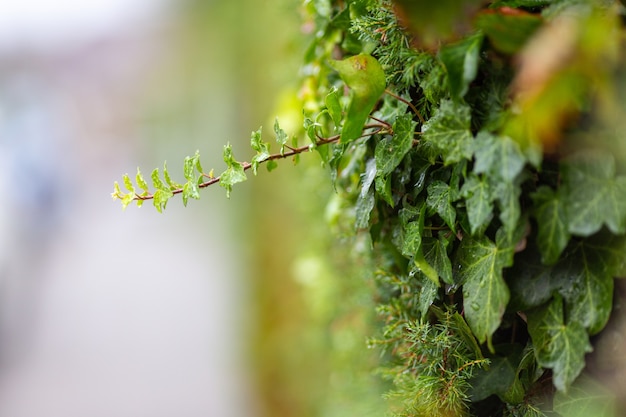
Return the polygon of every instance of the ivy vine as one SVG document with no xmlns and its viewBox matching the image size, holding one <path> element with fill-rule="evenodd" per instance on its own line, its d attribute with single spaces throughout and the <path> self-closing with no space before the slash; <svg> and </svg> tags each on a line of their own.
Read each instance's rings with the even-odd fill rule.
<svg viewBox="0 0 626 417">
<path fill-rule="evenodd" d="M 224 146 L 225 171 L 204 173 L 198 153 L 184 160 L 184 183 L 173 182 L 167 167 L 151 172 L 152 188 L 138 169 L 134 179 L 123 175 L 124 192 L 117 182 L 112 196 L 126 206 L 151 200 L 160 213 L 174 195 L 181 194 L 184 203 L 200 197 L 200 189 L 218 183 L 229 192 L 264 164 L 270 172 L 282 158 L 297 161 L 302 153 L 316 151 L 352 213 L 353 230 L 369 236 L 376 265 L 376 294 L 382 329 L 367 342 L 383 354 L 381 374 L 394 384 L 388 398 L 393 416 L 549 416 L 616 415 L 610 397 L 599 396 L 585 371 L 587 354 L 593 350 L 592 336 L 600 334 L 614 313 L 614 278 L 626 276 L 626 162 L 620 118 L 626 109 L 620 100 L 624 62 L 624 10 L 619 2 L 584 0 L 416 1 L 404 0 L 306 0 L 305 15 L 317 28 L 304 58 L 309 88 L 301 101 L 306 110 L 302 130 L 290 136 L 276 122 L 273 131 L 278 151 L 273 153 L 260 128 L 251 135 L 252 158 L 247 163 L 236 160 L 229 145 Z"/>
</svg>

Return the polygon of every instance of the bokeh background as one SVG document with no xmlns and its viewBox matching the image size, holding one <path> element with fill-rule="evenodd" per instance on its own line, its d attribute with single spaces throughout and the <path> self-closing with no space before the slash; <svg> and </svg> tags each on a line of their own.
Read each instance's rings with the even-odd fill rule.
<svg viewBox="0 0 626 417">
<path fill-rule="evenodd" d="M 204 192 L 201 200 L 184 209 L 179 201 L 172 201 L 162 216 L 150 207 L 121 209 L 110 197 L 113 181 L 141 166 L 146 173 L 168 161 L 172 175 L 182 177 L 182 159 L 200 149 L 204 165 L 220 169 L 222 146 L 230 140 L 241 159 L 245 159 L 250 132 L 274 117 L 280 93 L 287 88 L 296 88 L 299 44 L 298 2 L 272 1 L 270 5 L 252 1 L 107 0 L 0 1 L 0 191 L 4 198 L 0 208 L 0 417 L 73 416 L 255 416 L 264 414 L 252 345 L 259 330 L 255 245 L 258 235 L 256 213 L 263 199 L 252 195 L 248 182 L 238 187 L 228 201 L 219 187 Z"/>
</svg>

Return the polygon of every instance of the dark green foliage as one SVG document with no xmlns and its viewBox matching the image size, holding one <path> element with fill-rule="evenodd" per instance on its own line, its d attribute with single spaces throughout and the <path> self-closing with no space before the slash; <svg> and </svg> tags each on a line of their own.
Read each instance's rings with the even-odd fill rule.
<svg viewBox="0 0 626 417">
<path fill-rule="evenodd" d="M 318 28 L 304 61 L 315 70 L 315 89 L 310 95 L 302 133 L 311 144 L 298 147 L 278 125 L 273 126 L 280 152 L 272 154 L 259 129 L 252 134 L 251 147 L 256 153 L 250 163 L 235 160 L 228 145 L 223 152 L 227 168 L 218 178 L 202 172 L 198 155 L 185 161 L 185 185 L 174 184 L 165 168 L 165 184 L 154 171 L 152 195 L 138 170 L 135 185 L 124 175 L 125 194 L 116 183 L 114 194 L 125 205 L 151 198 L 159 212 L 174 194 L 198 199 L 198 189 L 219 181 L 229 194 L 233 185 L 246 179 L 245 171 L 265 163 L 271 170 L 278 160 L 316 149 L 327 168 L 345 212 L 340 219 L 368 238 L 377 270 L 374 278 L 381 328 L 369 343 L 383 352 L 381 374 L 394 383 L 388 396 L 395 416 L 569 416 L 577 403 L 611 417 L 611 408 L 593 401 L 584 371 L 587 354 L 593 349 L 590 337 L 603 331 L 613 311 L 613 278 L 626 275 L 626 176 L 611 149 L 624 149 L 605 140 L 581 141 L 579 137 L 620 119 L 621 104 L 609 86 L 619 83 L 617 67 L 623 58 L 615 47 L 624 33 L 613 2 L 575 1 L 539 1 L 447 2 L 329 1 L 306 1 L 307 10 Z"/>
</svg>

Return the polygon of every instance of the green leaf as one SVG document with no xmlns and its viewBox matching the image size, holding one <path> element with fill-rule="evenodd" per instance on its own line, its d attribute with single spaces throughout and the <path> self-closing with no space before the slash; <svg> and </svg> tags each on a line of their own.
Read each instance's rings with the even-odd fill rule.
<svg viewBox="0 0 626 417">
<path fill-rule="evenodd" d="M 232 153 L 232 149 L 230 143 L 224 146 L 223 158 L 228 168 L 220 176 L 220 185 L 226 189 L 227 197 L 229 197 L 232 190 L 232 186 L 237 183 L 243 182 L 247 179 L 243 165 L 235 160 Z"/>
<path fill-rule="evenodd" d="M 450 259 L 447 253 L 446 244 L 443 238 L 438 239 L 431 237 L 424 237 L 422 240 L 422 249 L 425 260 L 435 270 L 437 274 L 446 284 L 453 285 L 454 281 L 452 275 L 452 267 Z"/>
<path fill-rule="evenodd" d="M 374 189 L 371 187 L 376 175 L 376 162 L 374 159 L 370 159 L 366 164 L 366 170 L 361 176 L 361 190 L 357 199 L 356 208 L 356 221 L 355 227 L 357 230 L 367 228 L 369 225 L 370 214 L 375 204 Z"/>
<path fill-rule="evenodd" d="M 200 165 L 200 159 L 199 151 L 196 151 L 193 157 L 187 156 L 184 161 L 184 176 L 186 180 L 191 181 L 191 180 L 195 181 L 197 177 L 196 174 L 196 169 L 198 172 L 202 172 L 202 169 Z"/>
<path fill-rule="evenodd" d="M 149 190 L 148 184 L 147 183 L 143 177 L 142 173 L 141 173 L 139 168 L 137 168 L 136 181 L 136 182 L 140 189 L 141 189 L 146 192 Z"/>
<path fill-rule="evenodd" d="M 394 134 L 385 138 L 377 143 L 375 151 L 376 165 L 376 171 L 378 176 L 386 176 L 392 173 L 398 166 L 412 147 L 416 123 L 412 119 L 411 115 L 407 114 L 398 117 L 393 125 Z"/>
<path fill-rule="evenodd" d="M 153 204 L 156 209 L 160 214 L 165 209 L 168 201 L 173 195 L 173 194 L 169 187 L 162 182 L 159 175 L 159 169 L 157 168 L 152 171 L 151 177 L 153 184 L 156 190 L 153 195 Z"/>
<path fill-rule="evenodd" d="M 535 347 L 535 355 L 540 366 L 552 369 L 553 373 L 553 382 L 558 391 L 566 392 L 572 383 L 578 376 L 585 366 L 585 354 L 592 351 L 587 332 L 582 324 L 576 321 L 565 323 L 563 315 L 563 302 L 561 297 L 555 297 L 550 304 L 527 314 L 528 324 L 528 329 Z"/>
<path fill-rule="evenodd" d="M 480 177 L 472 173 L 469 176 L 461 189 L 461 196 L 466 200 L 468 218 L 472 235 L 476 235 L 485 229 L 493 217 L 493 197 L 489 186 L 484 177 Z"/>
<path fill-rule="evenodd" d="M 133 184 L 128 174 L 124 174 L 123 177 L 123 182 L 125 187 L 128 191 L 129 193 L 134 195 L 135 193 L 135 189 Z"/>
<path fill-rule="evenodd" d="M 554 411 L 565 417 L 617 417 L 616 408 L 616 398 L 607 388 L 588 377 L 580 376 L 566 393 L 560 391 L 555 394 L 553 407 Z"/>
<path fill-rule="evenodd" d="M 510 388 L 516 380 L 517 374 L 517 368 L 519 361 L 519 355 L 516 357 L 499 357 L 489 358 L 490 363 L 488 369 L 478 369 L 473 372 L 469 392 L 472 402 L 481 401 L 494 394 L 502 397 Z"/>
<path fill-rule="evenodd" d="M 542 256 L 542 262 L 547 265 L 555 264 L 558 260 L 570 239 L 570 235 L 567 229 L 567 221 L 565 217 L 565 205 L 560 196 L 547 186 L 541 186 L 531 196 L 535 206 L 534 215 L 537 221 L 538 230 L 537 237 L 537 244 Z"/>
<path fill-rule="evenodd" d="M 262 141 L 262 129 L 260 128 L 256 131 L 251 133 L 251 145 L 252 149 L 256 151 L 256 155 L 252 157 L 251 163 L 253 174 L 257 176 L 258 165 L 262 162 L 267 160 L 271 156 L 270 151 L 270 147 L 269 143 Z"/>
<path fill-rule="evenodd" d="M 333 87 L 330 92 L 326 95 L 325 100 L 325 104 L 336 128 L 339 127 L 342 119 L 342 108 L 340 103 L 339 98 L 338 90 Z"/>
<path fill-rule="evenodd" d="M 376 59 L 369 55 L 364 54 L 360 54 L 340 61 L 335 60 L 331 61 L 331 66 L 338 71 L 341 78 L 352 91 L 352 97 L 346 115 L 344 124 L 341 133 L 340 142 L 347 143 L 356 139 L 362 135 L 363 128 L 376 103 L 384 91 L 386 86 L 385 74 L 381 66 Z"/>
<path fill-rule="evenodd" d="M 173 190 L 182 188 L 182 185 L 172 180 L 170 176 L 168 171 L 166 162 L 164 162 L 164 166 L 163 171 L 164 178 L 170 189 Z"/>
<path fill-rule="evenodd" d="M 421 140 L 422 146 L 430 147 L 435 152 L 441 155 L 445 165 L 448 165 L 472 158 L 472 144 L 473 136 L 470 129 L 471 117 L 471 110 L 466 104 L 456 103 L 449 100 L 444 100 L 433 116 L 422 127 L 422 135 Z"/>
<path fill-rule="evenodd" d="M 604 328 L 612 311 L 613 303 L 613 290 L 614 282 L 609 265 L 611 259 L 606 259 L 600 249 L 596 246 L 591 246 L 584 241 L 579 243 L 575 251 L 557 267 L 554 273 L 560 284 L 560 292 L 566 300 L 568 320 L 575 320 L 584 326 L 590 334 L 595 334 Z"/>
<path fill-rule="evenodd" d="M 544 20 L 538 15 L 529 13 L 519 9 L 514 9 L 510 7 L 519 7 L 517 5 L 504 8 L 485 10 L 479 13 L 476 18 L 474 23 L 477 28 L 482 30 L 488 38 L 492 46 L 499 51 L 508 54 L 514 54 L 520 51 L 525 44 L 542 24 Z M 533 0 L 535 1 L 517 2 L 513 3 L 530 3 L 534 6 L 545 2 Z"/>
<path fill-rule="evenodd" d="M 496 181 L 513 181 L 522 170 L 526 162 L 526 159 L 518 143 L 507 136 L 497 136 L 487 132 L 481 131 L 476 137 L 474 144 L 474 155 L 476 159 L 473 170 L 476 174 L 485 173 Z"/>
<path fill-rule="evenodd" d="M 500 212 L 499 217 L 508 235 L 511 236 L 517 228 L 522 211 L 520 206 L 521 184 L 520 178 L 519 177 L 512 181 L 502 181 L 498 182 L 493 193 L 495 195 Z"/>
<path fill-rule="evenodd" d="M 480 343 L 487 341 L 490 349 L 493 350 L 491 343 L 491 336 L 499 326 L 510 296 L 508 288 L 503 278 L 502 272 L 503 268 L 511 266 L 513 261 L 513 247 L 496 245 L 486 237 L 477 238 L 465 237 L 461 243 L 457 253 L 457 282 L 463 285 L 464 306 L 467 322 Z"/>
<path fill-rule="evenodd" d="M 445 66 L 447 73 L 450 92 L 453 98 L 460 99 L 468 92 L 469 85 L 476 77 L 478 68 L 480 52 L 483 39 L 482 33 L 477 33 L 458 42 L 443 46 L 439 51 L 439 57 Z"/>
<path fill-rule="evenodd" d="M 598 231 L 604 223 L 614 234 L 622 234 L 626 232 L 626 176 L 615 177 L 615 161 L 613 155 L 597 150 L 587 150 L 569 157 L 561 164 L 561 171 L 563 183 L 562 189 L 568 227 L 568 231 L 575 235 L 588 236 Z"/>
<path fill-rule="evenodd" d="M 279 123 L 278 118 L 276 118 L 274 124 L 274 132 L 276 137 L 276 141 L 280 147 L 280 154 L 283 155 L 284 153 L 285 146 L 288 140 L 288 136 L 284 130 L 280 127 Z"/>
<path fill-rule="evenodd" d="M 451 230 L 455 231 L 456 211 L 452 204 L 453 199 L 452 198 L 450 186 L 442 181 L 435 181 L 427 186 L 427 192 L 428 196 L 426 202 L 427 207 L 436 213 L 441 217 Z"/>
<path fill-rule="evenodd" d="M 197 199 L 201 198 L 200 197 L 199 189 L 196 181 L 189 180 L 183 185 L 182 198 L 184 206 L 186 206 L 189 198 Z"/>
</svg>

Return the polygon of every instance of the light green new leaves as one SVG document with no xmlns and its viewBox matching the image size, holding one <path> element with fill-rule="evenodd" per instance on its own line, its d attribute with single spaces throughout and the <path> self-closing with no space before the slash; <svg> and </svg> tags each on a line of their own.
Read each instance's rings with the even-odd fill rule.
<svg viewBox="0 0 626 417">
<path fill-rule="evenodd" d="M 472 142 L 473 136 L 470 129 L 471 117 L 471 110 L 466 104 L 456 103 L 449 100 L 444 100 L 433 116 L 423 125 L 421 141 L 423 146 L 430 148 L 434 153 L 442 156 L 445 165 L 448 165 L 459 162 L 464 159 L 470 160 L 472 156 Z"/>
<path fill-rule="evenodd" d="M 502 272 L 503 268 L 511 266 L 513 261 L 513 247 L 507 243 L 499 241 L 495 244 L 486 237 L 475 238 L 465 237 L 460 246 L 457 253 L 457 281 L 463 285 L 464 309 L 468 323 L 473 332 L 480 343 L 487 342 L 492 351 L 491 336 L 499 326 L 510 296 L 508 288 L 503 278 Z"/>
<path fill-rule="evenodd" d="M 551 265 L 557 262 L 562 252 L 566 247 L 570 237 L 565 216 L 565 205 L 560 196 L 547 186 L 542 186 L 536 192 L 531 195 L 536 208 L 534 214 L 538 224 L 537 245 L 541 253 L 542 262 L 547 265 Z"/>
<path fill-rule="evenodd" d="M 476 77 L 478 66 L 480 49 L 482 44 L 483 36 L 481 32 L 453 44 L 447 45 L 441 48 L 439 52 L 439 57 L 446 69 L 448 77 L 448 83 L 451 95 L 456 99 L 460 99 L 467 93 L 469 85 Z"/>
<path fill-rule="evenodd" d="M 561 297 L 555 297 L 549 305 L 538 309 L 528 314 L 528 329 L 535 347 L 535 355 L 540 366 L 553 369 L 553 383 L 559 391 L 566 392 L 568 388 L 581 372 L 585 365 L 585 354 L 592 350 L 587 332 L 581 323 L 569 320 L 566 324 L 563 315 L 563 302 Z"/>
<path fill-rule="evenodd" d="M 199 199 L 200 197 L 198 185 L 202 178 L 201 176 L 203 172 L 198 151 L 197 150 L 193 157 L 187 156 L 184 161 L 184 176 L 187 181 L 182 188 L 182 197 L 183 203 L 186 207 L 189 198 Z M 167 174 L 166 179 L 170 177 Z"/>
<path fill-rule="evenodd" d="M 561 172 L 563 180 L 562 190 L 563 194 L 568 231 L 575 235 L 588 236 L 596 232 L 605 224 L 614 234 L 622 234 L 626 232 L 626 177 L 622 176 L 615 177 L 615 159 L 611 154 L 595 150 L 588 150 L 567 158 L 561 165 Z"/>
<path fill-rule="evenodd" d="M 376 103 L 384 91 L 386 86 L 385 74 L 381 66 L 376 59 L 369 55 L 364 54 L 360 54 L 340 61 L 335 60 L 331 61 L 331 66 L 338 71 L 340 76 L 352 92 L 352 98 L 348 107 L 340 139 L 341 143 L 347 143 L 360 137 L 365 124 Z"/>
<path fill-rule="evenodd" d="M 243 164 L 235 160 L 232 153 L 232 149 L 230 143 L 224 146 L 223 158 L 228 168 L 221 174 L 219 184 L 225 188 L 227 193 L 227 197 L 229 197 L 232 190 L 232 185 L 245 181 L 247 177 L 245 173 Z"/>
</svg>

